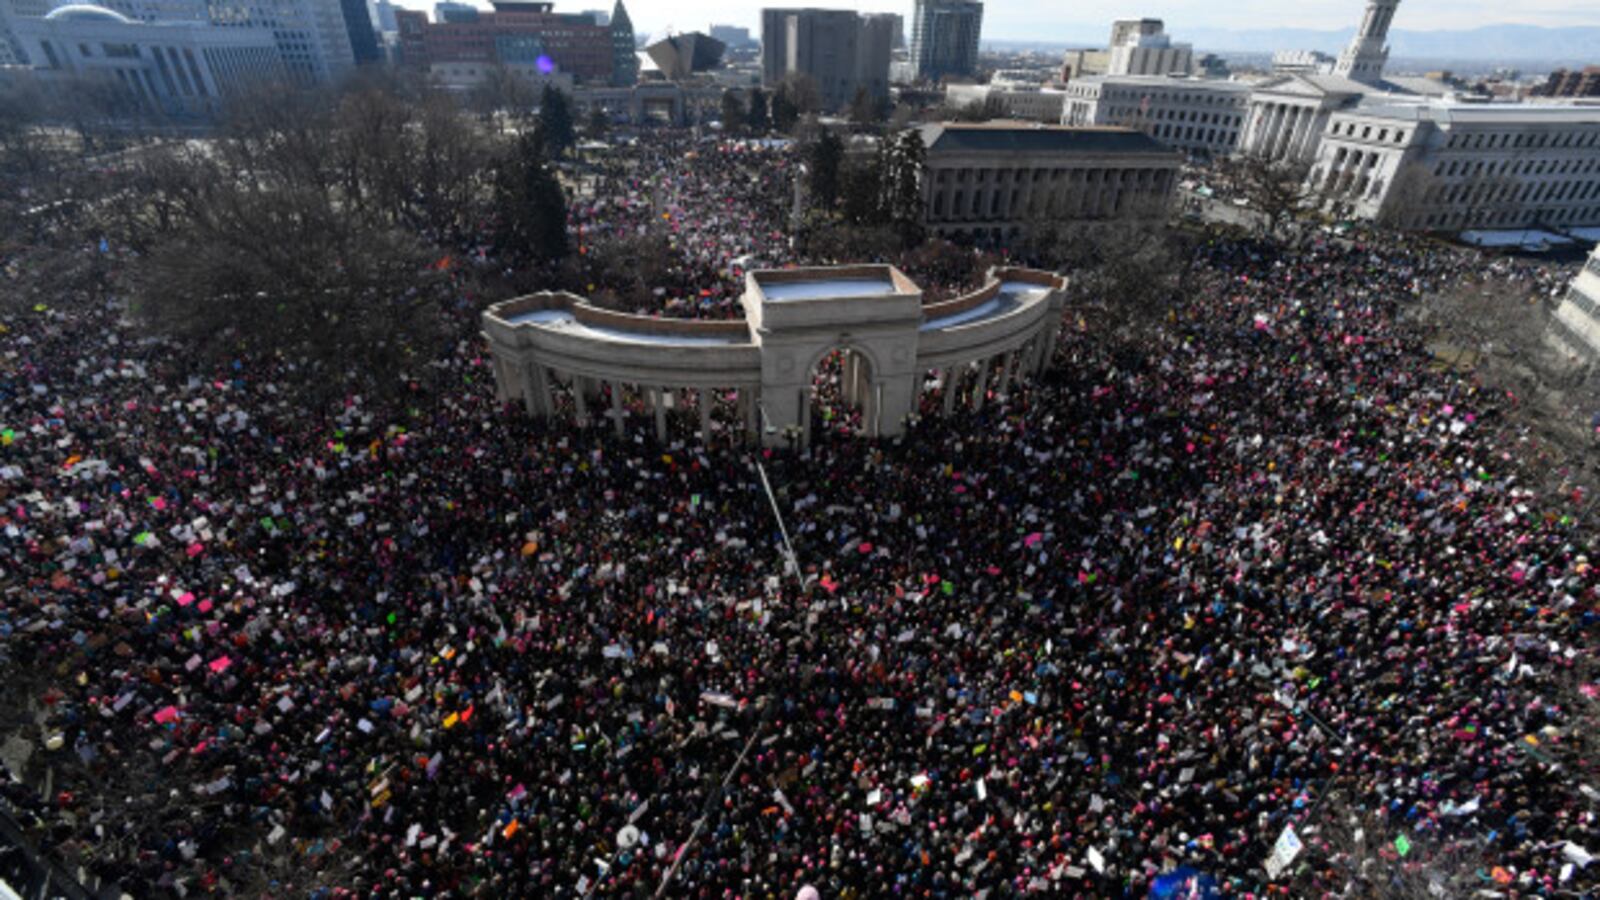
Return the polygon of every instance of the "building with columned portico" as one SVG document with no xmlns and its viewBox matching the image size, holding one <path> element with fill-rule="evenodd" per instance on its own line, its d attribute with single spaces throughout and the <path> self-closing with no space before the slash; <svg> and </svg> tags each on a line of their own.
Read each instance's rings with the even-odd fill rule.
<svg viewBox="0 0 1600 900">
<path fill-rule="evenodd" d="M 1016 380 L 1037 375 L 1049 364 L 1066 305 L 1066 278 L 1048 272 L 1010 268 L 993 269 L 982 289 L 951 300 L 926 304 L 922 290 L 893 266 L 863 266 L 754 271 L 746 275 L 743 321 L 667 320 L 603 310 L 570 293 L 541 293 L 493 304 L 483 315 L 483 333 L 489 344 L 499 399 L 520 402 L 534 417 L 571 416 L 584 426 L 606 417 L 619 436 L 627 432 L 633 409 L 644 409 L 660 441 L 669 434 L 669 417 L 688 411 L 703 441 L 711 442 L 721 423 L 730 438 L 741 440 L 759 435 L 766 445 L 810 442 L 816 374 L 824 359 L 839 357 L 842 400 L 860 408 L 863 437 L 891 437 L 901 433 L 926 393 L 935 395 L 945 415 L 961 404 L 976 411 L 992 393 L 1005 394 Z"/>
<path fill-rule="evenodd" d="M 1368 0 L 1359 30 L 1328 73 L 1305 71 L 1282 73 L 1252 85 L 1235 81 L 1104 76 L 1076 79 L 1067 85 L 1062 121 L 1076 126 L 1119 125 L 1135 129 L 1196 156 L 1244 156 L 1274 164 L 1304 167 L 1308 184 L 1325 199 L 1328 211 L 1409 229 L 1457 232 L 1470 229 L 1585 228 L 1600 225 L 1600 107 L 1571 102 L 1501 103 L 1461 94 L 1442 80 L 1386 75 L 1387 36 L 1400 0 Z"/>
</svg>

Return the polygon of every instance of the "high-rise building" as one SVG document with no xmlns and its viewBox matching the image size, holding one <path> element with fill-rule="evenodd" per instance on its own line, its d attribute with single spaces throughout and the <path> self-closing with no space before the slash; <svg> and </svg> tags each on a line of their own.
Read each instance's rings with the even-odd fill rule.
<svg viewBox="0 0 1600 900">
<path fill-rule="evenodd" d="M 344 20 L 354 63 L 358 65 L 371 65 L 382 61 L 382 55 L 366 0 L 340 0 Z"/>
<path fill-rule="evenodd" d="M 1192 45 L 1174 42 L 1164 31 L 1164 24 L 1160 19 L 1121 20 L 1113 26 L 1113 41 L 1107 66 L 1107 75 L 1187 75 L 1193 71 Z"/>
<path fill-rule="evenodd" d="M 395 14 L 395 6 L 388 0 L 377 0 L 374 5 L 375 17 L 378 29 L 385 33 L 392 33 L 398 30 Z"/>
<path fill-rule="evenodd" d="M 540 76 L 563 75 L 583 83 L 605 85 L 632 85 L 638 68 L 632 29 L 625 9 L 619 1 L 608 26 L 599 26 L 587 15 L 554 13 L 551 3 L 496 0 L 493 12 L 479 13 L 473 21 L 441 21 L 429 23 L 423 13 L 407 10 L 397 12 L 400 58 L 405 65 L 431 71 L 443 65 L 477 69 L 479 74 L 502 64 L 521 73 Z"/>
<path fill-rule="evenodd" d="M 445 0 L 434 5 L 434 23 L 466 24 L 473 23 L 478 20 L 478 9 L 469 3 L 455 2 L 455 0 Z"/>
<path fill-rule="evenodd" d="M 762 9 L 762 83 L 774 88 L 790 76 L 806 76 L 816 84 L 824 108 L 838 109 L 851 102 L 859 88 L 876 101 L 887 100 L 893 24 L 883 17 L 868 17 L 846 10 L 804 9 Z"/>
<path fill-rule="evenodd" d="M 936 82 L 946 76 L 972 76 L 976 71 L 983 4 L 974 0 L 916 0 L 910 41 L 909 55 L 915 77 Z"/>
<path fill-rule="evenodd" d="M 1389 51 L 1385 40 L 1400 0 L 1368 0 L 1365 17 L 1355 36 L 1342 53 L 1334 68 L 1334 74 L 1364 84 L 1375 85 L 1381 82 Z"/>
<path fill-rule="evenodd" d="M 637 82 L 639 66 L 635 36 L 631 20 L 621 0 L 617 0 L 614 9 L 605 25 L 610 31 L 613 58 L 612 85 L 621 87 L 630 86 Z"/>
</svg>

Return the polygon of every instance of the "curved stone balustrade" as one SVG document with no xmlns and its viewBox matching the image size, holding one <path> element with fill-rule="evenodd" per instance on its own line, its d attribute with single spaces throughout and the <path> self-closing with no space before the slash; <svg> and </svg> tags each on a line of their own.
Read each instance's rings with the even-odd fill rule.
<svg viewBox="0 0 1600 900">
<path fill-rule="evenodd" d="M 867 436 L 892 436 L 901 432 L 935 370 L 947 415 L 960 394 L 977 410 L 991 390 L 1005 392 L 1014 377 L 1035 374 L 1047 364 L 1064 308 L 1066 279 L 1053 273 L 1015 268 L 992 269 L 983 288 L 957 299 L 924 305 L 920 288 L 893 266 L 863 266 L 755 271 L 747 274 L 743 322 L 661 319 L 603 310 L 569 293 L 539 293 L 494 304 L 483 315 L 483 333 L 489 344 L 500 399 L 522 399 L 531 415 L 546 416 L 557 413 L 556 393 L 566 390 L 579 421 L 587 425 L 591 404 L 608 396 L 617 433 L 625 432 L 630 385 L 654 414 L 657 437 L 666 437 L 668 409 L 684 406 L 684 391 L 694 391 L 702 439 L 710 439 L 712 408 L 719 396 L 734 401 L 745 432 L 763 433 L 768 444 L 809 437 L 813 377 L 818 364 L 832 351 L 843 351 L 843 399 L 861 407 Z"/>
</svg>

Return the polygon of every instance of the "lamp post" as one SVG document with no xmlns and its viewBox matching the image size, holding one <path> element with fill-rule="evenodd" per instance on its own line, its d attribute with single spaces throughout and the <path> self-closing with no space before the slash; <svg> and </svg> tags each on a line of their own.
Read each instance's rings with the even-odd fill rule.
<svg viewBox="0 0 1600 900">
<path fill-rule="evenodd" d="M 805 176 L 811 174 L 807 164 L 801 163 L 797 168 L 793 188 L 793 197 L 791 215 L 791 232 L 789 238 L 790 250 L 795 249 L 801 228 L 803 209 L 803 192 Z"/>
</svg>

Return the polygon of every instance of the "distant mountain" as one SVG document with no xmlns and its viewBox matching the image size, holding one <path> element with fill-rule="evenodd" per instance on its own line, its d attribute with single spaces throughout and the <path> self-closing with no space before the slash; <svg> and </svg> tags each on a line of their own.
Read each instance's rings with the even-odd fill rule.
<svg viewBox="0 0 1600 900">
<path fill-rule="evenodd" d="M 1495 25 L 1460 31 L 1392 31 L 1389 36 L 1391 55 L 1397 57 L 1545 61 L 1562 60 L 1600 62 L 1600 27 L 1548 28 L 1524 25 Z M 1271 52 L 1278 49 L 1313 49 L 1335 54 L 1348 44 L 1354 33 L 1354 28 L 1326 31 L 1303 29 L 1272 29 L 1237 31 L 1202 29 L 1184 31 L 1180 39 L 1205 49 L 1256 52 Z"/>
<path fill-rule="evenodd" d="M 1392 31 L 1390 35 L 1391 58 L 1458 60 L 1535 64 L 1548 67 L 1600 64 L 1600 26 L 1579 26 L 1559 28 L 1506 24 L 1459 31 Z M 1355 29 L 1322 30 L 1285 28 L 1275 29 L 1233 30 L 1172 26 L 1170 32 L 1176 40 L 1193 44 L 1199 51 L 1269 53 L 1278 50 L 1318 50 L 1335 55 L 1349 43 Z M 984 41 L 985 45 L 1003 49 L 1046 48 L 1041 41 Z M 1057 47 L 1084 46 L 1082 34 L 1064 35 Z"/>
</svg>

